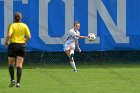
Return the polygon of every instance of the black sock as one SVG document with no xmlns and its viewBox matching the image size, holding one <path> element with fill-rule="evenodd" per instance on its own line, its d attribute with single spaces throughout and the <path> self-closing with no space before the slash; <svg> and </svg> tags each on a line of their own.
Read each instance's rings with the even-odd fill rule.
<svg viewBox="0 0 140 93">
<path fill-rule="evenodd" d="M 11 79 L 11 81 L 14 80 L 14 67 L 15 66 L 11 65 L 9 67 L 9 72 Z"/>
<path fill-rule="evenodd" d="M 20 83 L 20 81 L 22 73 L 22 68 L 21 67 L 17 67 L 17 83 Z"/>
</svg>

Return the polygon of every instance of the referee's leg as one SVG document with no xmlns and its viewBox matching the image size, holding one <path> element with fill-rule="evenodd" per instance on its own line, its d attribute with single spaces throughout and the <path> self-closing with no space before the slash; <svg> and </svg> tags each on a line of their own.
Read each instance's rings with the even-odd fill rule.
<svg viewBox="0 0 140 93">
<path fill-rule="evenodd" d="M 9 72 L 11 80 L 9 87 L 13 87 L 15 83 L 14 76 L 14 70 L 15 58 L 13 57 L 8 57 L 8 63 L 9 69 L 8 67 L 9 71 Z"/>
<path fill-rule="evenodd" d="M 15 54 L 17 55 L 16 60 L 17 74 L 17 80 L 16 87 L 20 87 L 20 83 L 22 74 L 22 68 L 25 55 L 26 52 L 25 45 L 17 45 L 18 47 L 18 52 Z"/>
<path fill-rule="evenodd" d="M 17 73 L 17 82 L 16 87 L 20 87 L 20 83 L 22 72 L 22 68 L 24 57 L 17 56 L 16 61 Z"/>
</svg>

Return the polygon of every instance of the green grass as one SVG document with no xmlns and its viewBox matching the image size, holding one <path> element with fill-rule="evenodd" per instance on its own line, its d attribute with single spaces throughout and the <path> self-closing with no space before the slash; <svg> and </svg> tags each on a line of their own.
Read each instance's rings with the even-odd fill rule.
<svg viewBox="0 0 140 93">
<path fill-rule="evenodd" d="M 73 72 L 73 71 L 69 65 L 56 65 L 50 64 L 52 65 L 40 66 L 24 67 L 23 72 L 21 83 L 21 87 L 19 88 L 15 88 L 17 87 L 10 88 L 8 87 L 10 78 L 9 77 L 8 71 L 6 67 L 0 67 L 0 93 L 140 93 L 140 65 L 131 65 L 133 64 L 128 65 L 124 64 L 120 65 L 114 64 L 116 65 L 77 65 L 78 69 L 78 73 Z"/>
</svg>

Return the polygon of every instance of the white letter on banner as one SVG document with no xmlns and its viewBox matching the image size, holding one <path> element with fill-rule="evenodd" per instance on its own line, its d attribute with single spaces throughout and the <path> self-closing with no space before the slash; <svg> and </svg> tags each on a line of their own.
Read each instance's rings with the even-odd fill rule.
<svg viewBox="0 0 140 93">
<path fill-rule="evenodd" d="M 72 0 L 63 0 L 65 3 L 65 35 L 61 37 L 53 37 L 49 36 L 48 31 L 49 33 L 48 28 L 48 3 L 51 1 L 49 0 L 39 0 L 39 36 L 42 40 L 43 41 L 47 44 L 63 44 L 64 42 L 64 36 L 65 36 L 67 31 L 72 27 L 73 27 L 74 10 L 74 1 Z"/>
<path fill-rule="evenodd" d="M 7 33 L 9 24 L 13 22 L 13 0 L 4 0 L 4 38 L 1 39 L 1 44 L 4 44 L 6 35 Z M 22 0 L 22 4 L 28 4 L 28 0 Z M 15 0 L 15 1 L 16 1 L 17 0 Z"/>
<path fill-rule="evenodd" d="M 8 26 L 9 24 L 13 22 L 13 0 L 4 0 L 4 38 L 1 39 L 1 44 L 4 44 L 6 35 L 7 34 Z"/>
<path fill-rule="evenodd" d="M 99 6 L 95 3 L 97 3 L 96 0 L 88 0 L 88 35 L 90 33 L 94 33 L 97 37 L 97 6 Z M 85 42 L 86 44 L 95 43 L 100 43 L 100 39 L 98 36 L 94 42 L 91 42 L 86 39 L 85 38 Z"/>
<path fill-rule="evenodd" d="M 96 36 L 97 34 L 97 9 L 99 13 L 104 22 L 108 29 L 114 39 L 116 43 L 129 43 L 129 37 L 126 36 L 126 0 L 117 0 L 117 26 L 116 26 L 108 12 L 102 1 L 103 0 L 88 0 L 88 14 L 89 12 L 88 17 L 88 33 L 95 33 Z M 99 43 L 99 39 L 98 37 L 96 41 L 95 39 L 95 43 Z M 86 41 L 86 43 L 91 43 L 87 41 Z"/>
</svg>

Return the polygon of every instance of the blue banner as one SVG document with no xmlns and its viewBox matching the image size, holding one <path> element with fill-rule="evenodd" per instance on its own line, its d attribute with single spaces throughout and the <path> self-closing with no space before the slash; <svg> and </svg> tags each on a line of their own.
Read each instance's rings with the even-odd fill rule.
<svg viewBox="0 0 140 93">
<path fill-rule="evenodd" d="M 14 13 L 18 11 L 22 13 L 23 17 L 22 21 L 28 25 L 31 32 L 32 37 L 31 39 L 27 44 L 27 49 L 33 51 L 42 51 L 55 52 L 59 52 L 63 51 L 63 45 L 65 40 L 65 36 L 69 30 L 73 27 L 73 24 L 75 20 L 79 20 L 81 24 L 80 30 L 80 34 L 86 36 L 90 33 L 94 33 L 97 37 L 95 41 L 91 42 L 86 39 L 79 39 L 79 44 L 82 51 L 96 51 L 129 50 L 140 50 L 140 14 L 140 1 L 138 0 L 0 0 L 0 51 L 4 51 L 8 50 L 4 46 L 5 39 L 7 32 L 8 25 L 13 22 L 13 17 Z"/>
</svg>

